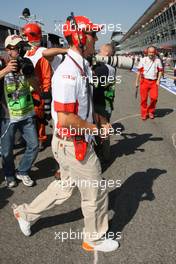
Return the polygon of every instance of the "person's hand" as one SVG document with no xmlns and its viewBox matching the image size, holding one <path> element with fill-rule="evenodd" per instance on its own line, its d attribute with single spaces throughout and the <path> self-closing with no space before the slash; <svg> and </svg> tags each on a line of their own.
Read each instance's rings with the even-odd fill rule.
<svg viewBox="0 0 176 264">
<path fill-rule="evenodd" d="M 12 61 L 11 59 L 5 68 L 6 73 L 14 72 L 17 71 L 17 62 L 14 58 Z"/>
<path fill-rule="evenodd" d="M 156 82 L 157 86 L 161 85 L 160 84 L 160 81 L 158 79 Z"/>
<path fill-rule="evenodd" d="M 112 128 L 111 124 L 109 123 L 105 123 L 107 124 L 101 124 L 101 127 L 99 131 L 100 133 L 99 134 L 101 138 L 107 138 L 109 135 L 109 129 Z"/>
</svg>

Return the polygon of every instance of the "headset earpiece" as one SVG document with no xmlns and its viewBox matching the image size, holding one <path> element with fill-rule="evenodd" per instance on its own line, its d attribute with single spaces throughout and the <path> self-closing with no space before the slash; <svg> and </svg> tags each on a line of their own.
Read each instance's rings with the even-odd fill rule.
<svg viewBox="0 0 176 264">
<path fill-rule="evenodd" d="M 80 29 L 80 32 L 73 12 L 71 12 L 71 15 L 66 19 L 69 21 L 70 21 L 71 30 L 73 30 L 73 32 L 71 36 L 72 36 L 72 41 L 75 46 L 80 48 L 83 49 L 86 43 L 86 38 L 87 40 L 86 34 L 82 31 Z"/>
<path fill-rule="evenodd" d="M 83 49 L 84 45 L 85 47 L 86 41 L 87 39 L 86 34 L 81 31 L 76 30 L 72 35 L 72 40 L 74 45 L 82 49 Z"/>
</svg>

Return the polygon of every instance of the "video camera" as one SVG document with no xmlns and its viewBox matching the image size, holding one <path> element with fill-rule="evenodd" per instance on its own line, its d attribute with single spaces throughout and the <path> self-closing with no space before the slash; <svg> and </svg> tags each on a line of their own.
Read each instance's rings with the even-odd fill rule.
<svg viewBox="0 0 176 264">
<path fill-rule="evenodd" d="M 18 46 L 19 47 L 18 51 L 19 49 L 19 54 L 17 58 L 16 57 L 17 63 L 17 71 L 15 72 L 20 72 L 21 70 L 23 74 L 26 78 L 30 78 L 34 73 L 34 67 L 32 62 L 29 58 L 25 58 L 24 56 L 27 50 L 31 49 L 30 48 L 29 44 L 26 42 L 20 42 Z"/>
</svg>

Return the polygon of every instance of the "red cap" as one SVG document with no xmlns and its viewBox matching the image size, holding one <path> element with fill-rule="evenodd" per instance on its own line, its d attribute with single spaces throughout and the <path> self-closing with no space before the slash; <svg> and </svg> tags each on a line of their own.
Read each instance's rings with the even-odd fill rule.
<svg viewBox="0 0 176 264">
<path fill-rule="evenodd" d="M 36 23 L 31 23 L 24 25 L 24 27 L 22 29 L 22 33 L 26 38 L 27 36 L 27 40 L 30 42 L 39 42 L 41 39 L 42 34 L 41 27 Z"/>
<path fill-rule="evenodd" d="M 64 25 L 64 36 L 66 37 L 72 35 L 76 30 L 82 32 L 89 32 L 93 31 L 98 32 L 103 28 L 103 25 L 95 24 L 93 24 L 91 20 L 84 16 L 74 16 L 75 20 L 78 27 L 76 29 L 75 27 L 72 23 L 71 25 L 71 20 L 67 19 L 66 23 Z"/>
</svg>

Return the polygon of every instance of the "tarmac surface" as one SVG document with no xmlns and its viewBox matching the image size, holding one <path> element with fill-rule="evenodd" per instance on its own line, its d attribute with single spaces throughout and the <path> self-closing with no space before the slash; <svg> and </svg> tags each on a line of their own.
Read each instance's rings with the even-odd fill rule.
<svg viewBox="0 0 176 264">
<path fill-rule="evenodd" d="M 44 190 L 53 179 L 55 164 L 49 145 L 44 151 L 40 153 L 32 169 L 31 176 L 36 181 L 36 185 L 31 188 L 26 187 L 20 183 L 15 189 L 7 189 L 1 175 L 0 183 L 0 264 L 34 264 L 38 263 L 45 264 L 97 264 L 176 264 L 176 212 L 175 208 L 176 200 L 176 112 L 176 96 L 161 88 L 160 90 L 155 119 L 142 121 L 139 115 L 139 95 L 136 100 L 134 87 L 135 73 L 120 70 L 117 74 L 122 76 L 122 83 L 117 86 L 114 111 L 111 120 L 114 127 L 123 127 L 121 136 L 115 135 L 111 137 L 111 162 L 102 175 L 108 180 L 121 181 L 121 187 L 116 186 L 109 189 L 109 207 L 110 229 L 117 234 L 121 245 L 117 251 L 110 253 L 99 253 L 85 252 L 81 247 L 82 239 L 70 239 L 61 240 L 61 232 L 65 234 L 71 232 L 82 233 L 83 219 L 80 207 L 80 193 L 75 189 L 72 198 L 63 204 L 43 213 L 41 218 L 32 224 L 32 236 L 26 237 L 21 233 L 16 220 L 13 216 L 11 206 L 13 204 L 28 203 Z M 22 149 L 15 149 L 16 163 L 19 159 Z"/>
</svg>

